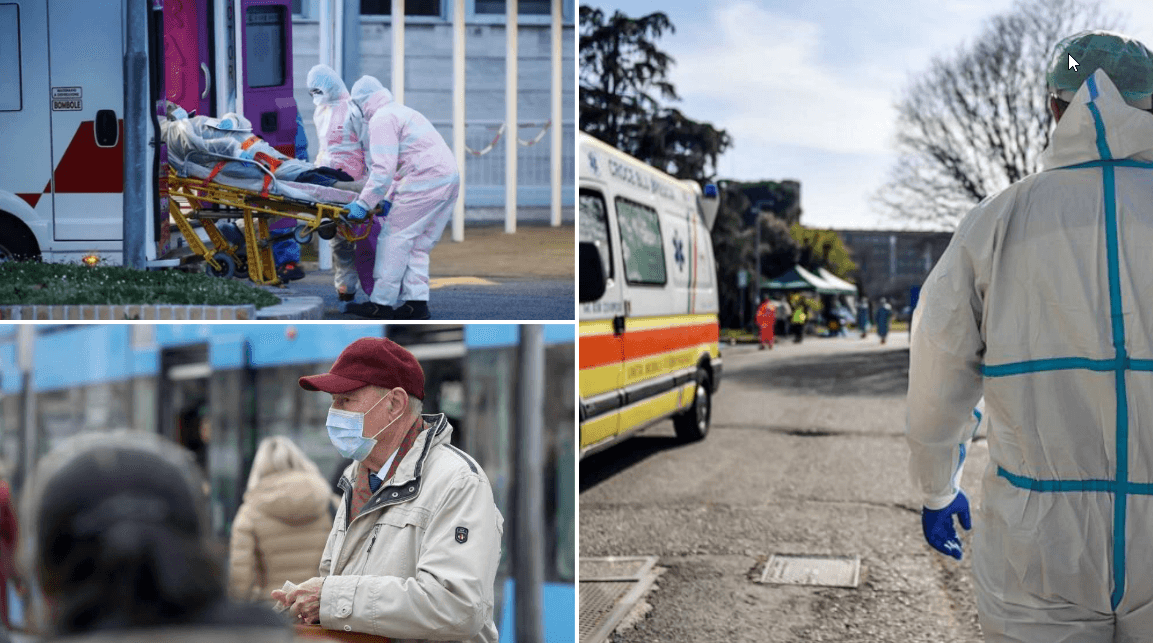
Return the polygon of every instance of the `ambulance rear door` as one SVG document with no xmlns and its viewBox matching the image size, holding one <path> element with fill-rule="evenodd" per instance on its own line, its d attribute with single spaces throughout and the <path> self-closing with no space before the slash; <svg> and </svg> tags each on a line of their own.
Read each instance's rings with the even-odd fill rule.
<svg viewBox="0 0 1153 643">
<path fill-rule="evenodd" d="M 12 193 L 30 207 L 35 214 L 24 211 L 25 222 L 43 242 L 48 238 L 47 223 L 51 216 L 51 199 L 47 197 L 52 167 L 51 149 L 49 139 L 49 106 L 44 98 L 48 95 L 48 55 L 44 44 L 47 31 L 47 15 L 44 1 L 32 2 L 27 1 L 7 2 L 0 0 L 0 146 L 4 151 L 0 156 L 0 192 Z M 20 241 L 0 231 L 0 246 Z"/>
<path fill-rule="evenodd" d="M 48 1 L 49 89 L 46 99 L 50 107 L 52 164 L 52 189 L 55 241 L 93 241 L 92 249 L 114 250 L 119 248 L 123 227 L 123 121 L 125 9 L 122 1 L 93 3 Z"/>
</svg>

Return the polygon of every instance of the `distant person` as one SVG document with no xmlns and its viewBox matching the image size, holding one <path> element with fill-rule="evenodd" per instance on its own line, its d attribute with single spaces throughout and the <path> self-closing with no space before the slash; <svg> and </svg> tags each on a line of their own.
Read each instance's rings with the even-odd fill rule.
<svg viewBox="0 0 1153 643">
<path fill-rule="evenodd" d="M 429 120 L 417 111 L 394 102 L 391 93 L 372 76 L 364 76 L 354 84 L 351 94 L 363 113 L 364 131 L 360 141 L 366 146 L 369 174 L 367 183 L 356 201 L 349 205 L 349 221 L 365 220 L 368 211 L 382 204 L 392 206 L 383 217 L 374 266 L 374 286 L 369 302 L 347 304 L 346 312 L 371 319 L 430 319 L 429 254 L 440 238 L 452 214 L 459 194 L 460 178 L 454 154 Z"/>
<path fill-rule="evenodd" d="M 893 313 L 892 307 L 886 299 L 881 297 L 876 315 L 877 333 L 880 338 L 880 343 L 885 344 L 887 340 L 887 336 L 890 330 L 890 324 L 892 319 Z"/>
<path fill-rule="evenodd" d="M 756 313 L 756 321 L 759 327 L 759 349 L 763 350 L 767 347 L 771 349 L 774 342 L 775 305 L 770 298 L 766 296 L 762 302 Z"/>
<path fill-rule="evenodd" d="M 315 464 L 286 436 L 264 438 L 256 452 L 243 501 L 233 522 L 230 546 L 229 595 L 236 600 L 268 601 L 272 590 L 281 588 L 286 579 L 298 584 L 316 575 L 335 511 L 333 496 Z"/>
<path fill-rule="evenodd" d="M 794 308 L 791 321 L 791 329 L 794 336 L 794 343 L 802 343 L 805 329 L 807 321 L 807 314 L 803 304 L 797 304 Z"/>
<path fill-rule="evenodd" d="M 866 338 L 869 326 L 870 318 L 869 304 L 867 299 L 863 298 L 858 302 L 857 311 L 857 323 L 862 339 Z"/>
<path fill-rule="evenodd" d="M 425 381 L 421 366 L 410 352 L 387 338 L 362 338 L 347 346 L 327 373 L 303 377 L 298 384 L 306 390 L 330 393 L 333 401 L 326 422 L 331 442 L 342 456 L 353 460 L 339 483 L 344 493 L 316 576 L 289 592 L 273 591 L 273 598 L 288 606 L 290 615 L 305 623 L 318 623 L 326 629 L 369 633 L 407 641 L 449 640 L 476 643 L 495 643 L 499 637 L 493 621 L 495 575 L 500 558 L 503 519 L 495 505 L 488 477 L 473 458 L 450 444 L 452 429 L 444 415 L 421 415 Z"/>
<path fill-rule="evenodd" d="M 922 504 L 922 531 L 931 548 L 960 560 L 963 550 L 954 526 L 971 527 L 969 503 L 960 485 L 971 408 L 983 396 L 989 461 L 981 484 L 982 499 L 974 527 L 972 568 L 980 626 L 987 641 L 1153 641 L 1153 469 L 1153 293 L 1149 287 L 1153 255 L 1153 53 L 1142 42 L 1113 32 L 1087 31 L 1060 40 L 1047 61 L 1048 106 L 1055 125 L 1038 160 L 1041 170 L 984 199 L 962 219 L 949 245 L 925 281 L 913 323 L 907 407 L 910 471 Z M 1010 92 L 1035 92 L 1041 87 L 1013 87 Z M 990 94 L 977 100 L 1001 100 Z"/>
<path fill-rule="evenodd" d="M 290 641 L 293 635 L 280 617 L 264 606 L 233 604 L 227 600 L 222 563 L 214 554 L 203 479 L 189 452 L 155 434 L 140 432 L 88 433 L 67 440 L 42 459 L 23 496 L 22 521 L 26 528 L 19 559 L 33 586 L 27 614 L 37 633 L 58 641 L 124 643 L 213 641 L 251 643 Z"/>
</svg>

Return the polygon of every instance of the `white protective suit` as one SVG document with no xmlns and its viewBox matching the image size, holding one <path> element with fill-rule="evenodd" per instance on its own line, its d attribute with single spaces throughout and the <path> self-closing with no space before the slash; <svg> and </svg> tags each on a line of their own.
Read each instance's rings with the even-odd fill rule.
<svg viewBox="0 0 1153 643">
<path fill-rule="evenodd" d="M 312 96 L 315 107 L 313 118 L 316 128 L 319 151 L 315 160 L 315 164 L 343 170 L 356 181 L 364 179 L 367 174 L 365 155 L 360 139 L 363 126 L 360 107 L 353 101 L 343 81 L 335 70 L 325 65 L 316 65 L 308 72 L 307 85 L 310 90 L 319 90 L 321 94 Z M 338 293 L 356 293 L 358 277 L 355 265 L 356 245 L 340 236 L 333 239 L 334 267 L 334 285 Z"/>
<path fill-rule="evenodd" d="M 452 151 L 430 122 L 419 112 L 394 102 L 391 93 L 370 76 L 364 76 L 352 87 L 352 97 L 362 108 L 365 130 L 362 140 L 367 147 L 369 178 L 357 202 L 369 211 L 391 194 L 392 210 L 383 222 L 378 242 L 374 273 L 375 285 L 370 300 L 379 305 L 396 307 L 407 301 L 429 301 L 429 253 L 439 239 L 452 213 L 459 191 L 460 177 Z"/>
<path fill-rule="evenodd" d="M 990 454 L 973 548 L 979 615 L 987 641 L 1153 641 L 1153 378 L 1153 114 L 1128 106 L 1106 73 L 1098 69 L 1077 91 L 1042 157 L 1043 169 L 981 203 L 962 221 L 944 255 L 927 278 L 913 322 L 907 427 L 912 477 L 930 510 L 946 507 L 958 491 L 956 474 L 971 427 L 972 408 L 983 392 Z"/>
</svg>

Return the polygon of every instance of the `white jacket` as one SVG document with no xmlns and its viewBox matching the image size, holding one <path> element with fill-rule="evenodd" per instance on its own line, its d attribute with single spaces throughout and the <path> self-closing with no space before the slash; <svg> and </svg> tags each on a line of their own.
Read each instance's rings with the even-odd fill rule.
<svg viewBox="0 0 1153 643">
<path fill-rule="evenodd" d="M 1044 170 L 983 201 L 963 220 L 944 254 L 927 279 L 913 320 L 907 426 L 912 478 L 927 508 L 943 508 L 955 497 L 963 445 L 973 432 L 972 408 L 984 393 L 990 457 L 977 524 L 974 568 L 980 590 L 1012 603 L 1029 592 L 1104 613 L 1137 605 L 1153 596 L 1153 475 L 1153 246 L 1153 114 L 1127 106 L 1106 74 L 1098 69 L 1079 90 L 1055 129 L 1042 161 Z"/>
<path fill-rule="evenodd" d="M 448 443 L 453 429 L 443 415 L 425 415 L 426 425 L 390 480 L 386 480 L 350 524 L 346 523 L 356 476 L 365 474 L 358 462 L 350 465 L 339 483 L 345 493 L 321 559 L 319 576 L 326 577 L 321 591 L 320 624 L 327 629 L 361 632 L 393 638 L 395 643 L 405 641 L 446 640 L 493 643 L 499 639 L 493 621 L 493 588 L 500 555 L 503 519 L 495 505 L 488 478 L 473 458 Z"/>
</svg>

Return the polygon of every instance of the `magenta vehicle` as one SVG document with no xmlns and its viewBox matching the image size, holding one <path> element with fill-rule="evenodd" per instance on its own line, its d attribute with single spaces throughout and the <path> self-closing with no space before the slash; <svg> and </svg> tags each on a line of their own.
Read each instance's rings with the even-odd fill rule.
<svg viewBox="0 0 1153 643">
<path fill-rule="evenodd" d="M 294 156 L 297 108 L 293 98 L 292 67 L 291 0 L 164 0 L 164 32 L 167 97 L 187 110 L 203 115 L 217 116 L 230 111 L 240 112 L 252 122 L 254 131 L 284 154 Z"/>
</svg>

